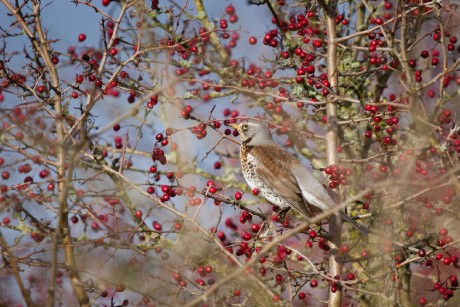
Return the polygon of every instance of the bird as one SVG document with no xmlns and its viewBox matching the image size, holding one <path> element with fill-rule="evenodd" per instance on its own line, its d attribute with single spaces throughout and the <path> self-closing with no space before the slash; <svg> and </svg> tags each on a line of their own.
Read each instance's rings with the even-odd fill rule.
<svg viewBox="0 0 460 307">
<path fill-rule="evenodd" d="M 252 120 L 245 120 L 239 123 L 229 124 L 239 132 L 241 141 L 240 150 L 240 159 L 243 176 L 251 189 L 257 189 L 260 196 L 285 211 L 292 209 L 308 219 L 336 206 L 337 202 L 334 198 L 334 192 L 329 188 L 324 186 L 296 157 L 274 141 L 268 126 L 265 122 Z M 367 229 L 358 223 L 343 211 L 341 209 L 338 213 L 341 219 L 347 221 L 362 234 L 367 234 Z"/>
</svg>

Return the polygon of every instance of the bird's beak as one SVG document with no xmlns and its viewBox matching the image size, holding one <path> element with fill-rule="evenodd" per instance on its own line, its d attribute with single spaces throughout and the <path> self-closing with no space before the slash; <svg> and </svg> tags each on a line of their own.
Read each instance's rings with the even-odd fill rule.
<svg viewBox="0 0 460 307">
<path fill-rule="evenodd" d="M 238 131 L 239 131 L 239 127 L 240 125 L 236 123 L 230 124 L 231 128 L 232 127 Z"/>
</svg>

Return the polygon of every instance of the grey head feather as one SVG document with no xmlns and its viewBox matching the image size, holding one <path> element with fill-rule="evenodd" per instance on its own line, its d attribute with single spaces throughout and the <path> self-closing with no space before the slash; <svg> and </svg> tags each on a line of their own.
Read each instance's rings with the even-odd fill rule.
<svg viewBox="0 0 460 307">
<path fill-rule="evenodd" d="M 269 144 L 273 143 L 273 139 L 267 124 L 263 122 L 249 120 L 241 123 L 240 125 L 241 129 L 240 133 L 241 133 L 242 142 L 248 146 L 255 146 Z"/>
</svg>

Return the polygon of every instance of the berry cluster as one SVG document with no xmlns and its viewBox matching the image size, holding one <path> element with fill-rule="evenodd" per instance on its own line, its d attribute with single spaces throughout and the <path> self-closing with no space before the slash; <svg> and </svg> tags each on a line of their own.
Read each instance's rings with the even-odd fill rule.
<svg viewBox="0 0 460 307">
<path fill-rule="evenodd" d="M 161 203 L 162 202 L 165 202 L 169 200 L 174 197 L 182 195 L 182 189 L 178 189 L 178 188 L 175 189 L 168 185 L 162 185 L 161 188 L 161 192 L 163 193 L 160 198 Z"/>
<path fill-rule="evenodd" d="M 163 150 L 159 148 L 154 148 L 152 152 L 152 159 L 154 162 L 159 160 L 160 164 L 164 165 L 167 163 L 167 159 Z"/>
<path fill-rule="evenodd" d="M 196 271 L 198 271 L 197 272 L 201 278 L 199 278 L 195 279 L 195 281 L 199 286 L 204 287 L 206 284 L 205 280 L 201 279 L 212 273 L 213 271 L 212 267 L 208 265 L 206 266 L 199 266 Z M 209 278 L 207 282 L 208 285 L 212 285 L 215 282 L 213 278 Z"/>
<path fill-rule="evenodd" d="M 450 277 L 445 280 L 436 282 L 434 285 L 434 290 L 437 290 L 442 296 L 445 301 L 447 301 L 454 296 L 454 290 L 458 288 L 459 285 L 457 277 L 455 275 L 451 275 Z M 422 303 L 422 299 L 420 299 L 421 304 Z"/>
<path fill-rule="evenodd" d="M 189 119 L 190 117 L 191 112 L 192 114 L 193 109 L 190 105 L 186 105 L 188 106 L 185 106 L 181 113 L 181 114 L 184 119 Z"/>
<path fill-rule="evenodd" d="M 351 175 L 352 170 L 349 168 L 344 167 L 340 167 L 337 165 L 329 165 L 331 166 L 327 166 L 324 170 L 325 173 L 330 176 L 329 180 L 330 180 L 328 184 L 331 189 L 337 188 L 340 185 L 347 185 L 347 179 L 346 181 L 347 176 Z"/>
<path fill-rule="evenodd" d="M 207 136 L 207 130 L 206 132 L 207 124 L 205 123 L 201 123 L 197 125 L 192 127 L 191 130 L 192 134 L 194 134 L 199 141 Z"/>
<path fill-rule="evenodd" d="M 399 120 L 396 116 L 395 113 L 397 109 L 396 107 L 391 105 L 386 108 L 389 113 L 385 114 L 379 114 L 379 107 L 375 105 L 370 105 L 366 104 L 364 109 L 366 113 L 370 115 L 372 120 L 370 123 L 369 128 L 365 132 L 365 138 L 371 138 L 374 132 L 378 138 L 382 137 L 379 132 L 383 131 L 388 135 L 383 136 L 382 143 L 386 145 L 397 145 L 397 140 L 393 139 L 393 135 L 398 129 Z M 396 97 L 393 93 L 390 96 L 390 101 L 395 101 Z"/>
<path fill-rule="evenodd" d="M 452 117 L 451 119 L 452 114 L 451 110 L 447 109 L 443 109 L 441 113 L 440 114 L 438 119 L 440 124 L 447 124 L 451 123 L 452 119 Z"/>
<path fill-rule="evenodd" d="M 278 39 L 278 30 L 276 29 L 272 29 L 274 30 L 271 30 L 264 35 L 263 44 L 266 45 L 270 46 L 274 48 L 277 48 L 279 43 Z"/>
<path fill-rule="evenodd" d="M 250 64 L 246 71 L 247 77 L 242 79 L 240 83 L 242 87 L 249 88 L 253 88 L 257 85 L 259 89 L 272 88 L 276 88 L 279 84 L 276 80 L 272 79 L 274 73 L 270 70 L 263 72 L 262 69 L 254 64 Z"/>
<path fill-rule="evenodd" d="M 158 96 L 153 96 L 149 99 L 151 100 L 147 102 L 147 107 L 148 109 L 152 109 L 158 102 Z"/>
</svg>

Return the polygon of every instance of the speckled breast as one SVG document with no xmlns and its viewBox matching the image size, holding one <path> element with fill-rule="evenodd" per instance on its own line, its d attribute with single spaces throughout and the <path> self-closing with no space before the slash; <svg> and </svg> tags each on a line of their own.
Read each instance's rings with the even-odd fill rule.
<svg viewBox="0 0 460 307">
<path fill-rule="evenodd" d="M 241 146 L 241 164 L 243 175 L 247 183 L 251 189 L 257 188 L 260 191 L 259 196 L 264 198 L 271 203 L 280 207 L 284 209 L 290 207 L 288 203 L 285 202 L 283 198 L 279 197 L 274 191 L 261 180 L 256 173 L 256 170 L 258 162 L 256 157 L 251 154 L 250 148 L 246 148 L 245 146 Z"/>
</svg>

